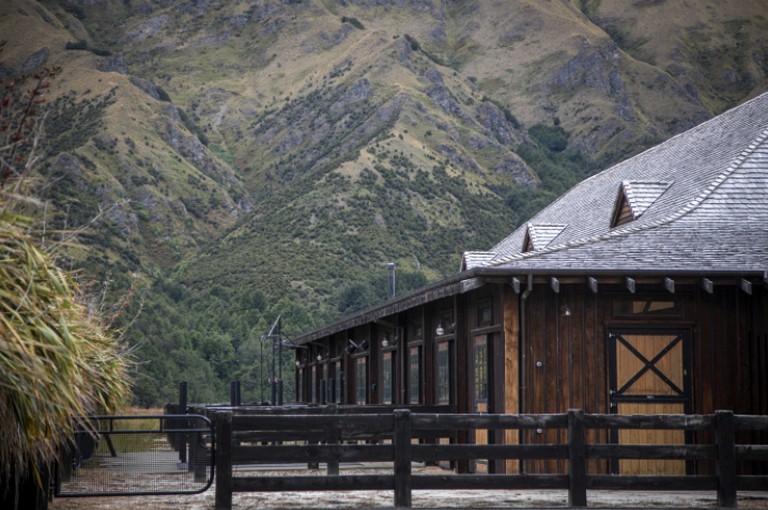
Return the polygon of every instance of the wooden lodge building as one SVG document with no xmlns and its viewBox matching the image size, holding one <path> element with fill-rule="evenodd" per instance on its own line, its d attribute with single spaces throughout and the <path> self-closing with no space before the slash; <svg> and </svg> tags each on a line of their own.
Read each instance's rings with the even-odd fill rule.
<svg viewBox="0 0 768 510">
<path fill-rule="evenodd" d="M 308 403 L 447 405 L 459 413 L 560 413 L 578 407 L 589 413 L 650 414 L 707 414 L 723 408 L 743 414 L 768 414 L 768 94 L 764 94 L 580 183 L 487 251 L 465 252 L 460 273 L 295 339 L 297 401 Z M 695 440 L 680 435 L 642 439 L 625 436 L 608 439 L 622 442 L 679 442 Z M 544 442 L 534 431 L 520 438 L 487 438 L 496 442 Z"/>
</svg>

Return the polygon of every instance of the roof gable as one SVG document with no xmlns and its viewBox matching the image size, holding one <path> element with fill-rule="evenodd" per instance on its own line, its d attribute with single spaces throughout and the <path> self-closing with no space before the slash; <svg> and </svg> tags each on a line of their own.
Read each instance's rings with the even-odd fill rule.
<svg viewBox="0 0 768 510">
<path fill-rule="evenodd" d="M 523 245 L 523 252 L 537 251 L 545 248 L 568 226 L 564 224 L 536 224 L 528 223 Z"/>
<path fill-rule="evenodd" d="M 626 180 L 621 183 L 612 215 L 610 227 L 613 228 L 627 223 L 636 219 L 642 215 L 672 184 L 671 182 L 661 181 L 634 181 Z"/>
</svg>

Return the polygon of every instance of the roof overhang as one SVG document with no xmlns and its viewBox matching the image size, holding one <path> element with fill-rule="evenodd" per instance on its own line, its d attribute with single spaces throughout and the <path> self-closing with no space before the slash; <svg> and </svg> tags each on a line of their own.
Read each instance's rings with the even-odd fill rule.
<svg viewBox="0 0 768 510">
<path fill-rule="evenodd" d="M 544 284 L 551 285 L 554 277 L 559 283 L 610 284 L 625 284 L 628 278 L 639 284 L 655 282 L 663 284 L 665 280 L 673 279 L 680 284 L 699 284 L 703 281 L 708 281 L 715 285 L 742 285 L 757 283 L 768 285 L 768 271 L 763 269 L 747 270 L 665 270 L 657 269 L 625 270 L 536 268 L 538 269 L 486 267 L 468 270 L 356 313 L 322 328 L 300 335 L 292 340 L 292 345 L 296 346 L 316 341 L 342 331 L 370 323 L 401 312 L 448 297 L 464 293 L 481 287 L 489 283 L 515 285 L 515 281 L 537 285 Z"/>
</svg>

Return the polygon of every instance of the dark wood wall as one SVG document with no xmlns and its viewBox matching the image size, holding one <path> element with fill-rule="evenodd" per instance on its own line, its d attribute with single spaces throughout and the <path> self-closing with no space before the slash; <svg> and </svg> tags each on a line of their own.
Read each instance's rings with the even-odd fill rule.
<svg viewBox="0 0 768 510">
<path fill-rule="evenodd" d="M 648 290 L 638 289 L 633 295 L 617 286 L 594 293 L 584 285 L 562 285 L 558 294 L 544 285 L 536 286 L 525 301 L 516 296 L 523 314 L 521 322 L 524 328 L 519 340 L 521 381 L 519 410 L 526 413 L 543 413 L 564 412 L 571 408 L 580 408 L 590 413 L 608 413 L 608 376 L 606 338 L 607 329 L 611 327 L 682 328 L 691 330 L 692 404 L 694 413 L 710 413 L 718 409 L 731 409 L 738 413 L 765 414 L 768 409 L 768 343 L 768 307 L 765 289 L 757 286 L 751 296 L 734 285 L 716 287 L 712 294 L 693 286 L 666 296 L 655 289 Z M 679 317 L 645 318 L 622 317 L 614 314 L 614 301 L 622 299 L 646 299 L 681 300 L 682 308 Z M 565 315 L 565 306 L 571 314 Z"/>
</svg>

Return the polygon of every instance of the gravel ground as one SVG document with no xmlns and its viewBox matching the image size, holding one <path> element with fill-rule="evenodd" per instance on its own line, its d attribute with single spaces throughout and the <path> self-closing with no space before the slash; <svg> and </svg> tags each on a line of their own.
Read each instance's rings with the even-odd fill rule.
<svg viewBox="0 0 768 510">
<path fill-rule="evenodd" d="M 393 495 L 391 491 L 357 491 L 351 492 L 256 493 L 236 494 L 233 498 L 233 508 L 238 510 L 295 509 L 344 509 L 393 508 Z M 413 508 L 484 508 L 567 508 L 567 494 L 562 491 L 416 491 L 413 495 Z M 215 507 L 213 490 L 203 494 L 192 496 L 170 496 L 55 499 L 49 508 L 53 510 L 131 510 L 141 507 L 160 510 L 211 510 Z M 705 493 L 643 493 L 592 491 L 588 494 L 588 506 L 596 508 L 677 508 L 716 508 L 716 496 Z M 738 503 L 739 508 L 768 508 L 768 493 L 741 494 Z"/>
<path fill-rule="evenodd" d="M 345 491 L 335 492 L 240 493 L 233 495 L 233 508 L 238 510 L 331 509 L 357 509 L 392 508 L 394 504 L 393 491 Z M 567 508 L 567 492 L 560 490 L 508 490 L 480 491 L 457 490 L 453 491 L 414 491 L 412 498 L 413 508 L 464 508 Z M 50 510 L 132 510 L 138 508 L 165 510 L 212 510 L 214 506 L 214 488 L 202 494 L 183 496 L 152 496 L 85 498 L 56 498 L 50 506 Z M 717 508 L 715 492 L 656 492 L 590 491 L 588 495 L 588 506 L 596 508 L 654 508 Z M 738 508 L 753 508 L 768 509 L 768 487 L 765 492 L 739 493 Z M 434 467 L 414 469 L 414 474 L 428 470 L 440 470 Z M 281 476 L 279 472 L 264 472 L 264 476 Z M 362 472 L 344 470 L 344 474 L 362 474 Z M 374 470 L 365 469 L 365 474 L 371 474 Z M 320 477 L 325 471 L 315 471 Z"/>
</svg>

